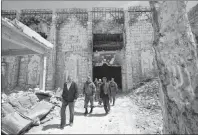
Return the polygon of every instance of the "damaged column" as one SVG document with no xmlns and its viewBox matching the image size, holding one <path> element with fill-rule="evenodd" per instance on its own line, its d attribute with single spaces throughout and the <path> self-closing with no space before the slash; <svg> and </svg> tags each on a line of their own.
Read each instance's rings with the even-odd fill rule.
<svg viewBox="0 0 198 135">
<path fill-rule="evenodd" d="M 54 45 L 53 49 L 50 51 L 49 56 L 47 60 L 47 67 L 46 82 L 46 88 L 49 89 L 54 89 L 55 87 L 55 82 L 56 84 L 55 80 L 56 66 L 56 54 L 57 38 L 57 15 L 54 11 L 52 15 L 52 20 L 51 25 L 49 38 L 48 40 Z"/>
<path fill-rule="evenodd" d="M 131 56 L 130 42 L 130 38 L 129 23 L 129 15 L 128 11 L 125 11 L 125 19 L 124 17 L 125 25 L 124 23 L 125 27 L 125 35 L 126 33 L 125 38 L 126 36 L 125 41 L 126 39 L 125 44 L 125 53 L 124 58 L 125 56 L 124 61 L 125 61 L 123 67 L 125 69 L 121 70 L 123 71 L 122 75 L 123 74 L 122 80 L 123 84 L 122 83 L 123 87 L 123 91 L 130 91 L 128 90 L 132 89 L 133 85 L 132 75 L 132 71 Z"/>
<path fill-rule="evenodd" d="M 92 26 L 92 14 L 91 10 L 89 11 L 88 12 L 88 22 L 86 23 L 88 23 L 87 27 L 88 31 L 87 29 L 88 36 L 87 34 L 88 38 L 88 60 L 89 58 L 88 65 L 88 75 L 90 75 L 93 79 L 92 68 L 92 60 L 93 46 L 93 41 Z"/>
<path fill-rule="evenodd" d="M 130 37 L 129 22 L 129 12 L 127 11 L 125 11 L 125 31 L 126 37 L 125 41 L 126 39 L 125 44 L 126 42 L 125 47 L 125 53 L 124 66 L 122 67 L 126 67 L 124 71 L 123 69 L 123 79 L 126 79 L 124 80 L 122 81 L 125 82 L 123 86 L 123 90 L 128 91 L 131 89 L 132 89 L 133 85 L 132 70 L 131 54 L 131 44 L 130 39 L 131 41 Z"/>
<path fill-rule="evenodd" d="M 40 58 L 40 90 L 44 90 L 45 92 L 46 80 L 46 75 L 47 61 L 47 56 L 45 55 L 41 55 Z"/>
</svg>

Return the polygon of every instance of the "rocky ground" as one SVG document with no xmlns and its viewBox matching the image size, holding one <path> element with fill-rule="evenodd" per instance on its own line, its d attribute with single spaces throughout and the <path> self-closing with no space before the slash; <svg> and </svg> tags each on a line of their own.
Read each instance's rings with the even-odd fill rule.
<svg viewBox="0 0 198 135">
<path fill-rule="evenodd" d="M 34 127 L 29 130 L 26 134 L 64 134 L 62 133 L 71 134 L 160 134 L 162 129 L 162 114 L 158 102 L 155 97 L 149 96 L 146 98 L 143 96 L 145 92 L 140 91 L 147 91 L 149 92 L 148 88 L 149 86 L 150 92 L 154 90 L 158 82 L 151 82 L 145 85 L 148 87 L 143 86 L 137 89 L 132 93 L 118 95 L 115 106 L 111 106 L 111 110 L 110 114 L 106 115 L 102 105 L 101 107 L 95 102 L 96 107 L 94 109 L 93 114 L 91 114 L 86 117 L 83 115 L 84 111 L 83 104 L 84 106 L 84 102 L 83 98 L 79 98 L 76 103 L 75 108 L 75 115 L 74 124 L 72 127 L 66 126 L 63 130 L 59 129 L 60 118 L 59 116 L 60 112 L 60 108 L 56 107 L 49 116 L 53 116 L 53 119 L 43 124 Z M 67 107 L 67 125 L 69 122 L 69 112 Z"/>
</svg>

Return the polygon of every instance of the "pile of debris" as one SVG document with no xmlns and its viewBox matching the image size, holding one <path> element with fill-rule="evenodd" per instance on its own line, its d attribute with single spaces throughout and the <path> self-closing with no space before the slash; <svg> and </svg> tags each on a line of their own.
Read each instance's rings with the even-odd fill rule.
<svg viewBox="0 0 198 135">
<path fill-rule="evenodd" d="M 25 132 L 33 126 L 37 126 L 46 122 L 50 120 L 55 116 L 59 116 L 60 114 L 60 110 L 61 102 L 58 97 L 60 97 L 61 89 L 59 89 L 55 92 L 51 91 L 47 91 L 35 90 L 30 89 L 29 91 L 19 91 L 16 93 L 14 93 L 7 95 L 4 92 L 2 95 L 2 111 L 1 115 L 2 119 L 2 128 L 1 132 L 4 134 L 21 134 Z"/>
<path fill-rule="evenodd" d="M 140 87 L 134 90 L 133 91 L 130 96 L 132 100 L 134 100 L 136 104 L 143 108 L 155 110 L 156 109 L 161 109 L 159 99 L 159 80 L 157 79 L 153 79 L 155 80 L 151 80 L 151 81 L 146 83 Z"/>
</svg>

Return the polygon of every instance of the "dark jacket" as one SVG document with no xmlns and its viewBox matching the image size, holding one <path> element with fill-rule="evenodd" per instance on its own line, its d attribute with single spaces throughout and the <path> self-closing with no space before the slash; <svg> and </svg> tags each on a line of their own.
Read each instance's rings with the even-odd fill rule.
<svg viewBox="0 0 198 135">
<path fill-rule="evenodd" d="M 107 93 L 109 94 L 105 95 L 104 92 L 104 83 L 102 83 L 100 87 L 100 98 L 103 98 L 107 96 L 110 98 L 111 96 L 111 92 L 109 86 L 109 84 L 107 82 L 108 86 Z"/>
<path fill-rule="evenodd" d="M 76 83 L 74 82 L 72 82 L 70 87 L 68 91 L 67 84 L 68 83 L 64 83 L 63 93 L 62 94 L 62 98 L 67 102 L 72 102 L 76 99 L 78 98 L 78 88 Z"/>
</svg>

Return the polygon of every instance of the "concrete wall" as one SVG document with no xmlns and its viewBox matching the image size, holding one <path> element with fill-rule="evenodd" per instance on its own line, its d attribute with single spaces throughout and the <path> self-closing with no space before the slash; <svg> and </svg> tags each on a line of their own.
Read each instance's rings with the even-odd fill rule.
<svg viewBox="0 0 198 135">
<path fill-rule="evenodd" d="M 48 16 L 44 12 L 39 11 L 36 15 L 34 14 L 29 14 L 36 17 L 39 13 L 43 15 L 44 20 L 40 19 L 41 20 L 37 25 L 33 24 L 29 25 L 32 29 L 38 32 L 42 32 L 47 35 L 47 39 L 54 44 L 53 50 L 47 53 L 47 68 L 46 85 L 46 89 L 51 90 L 57 87 L 62 87 L 65 80 L 63 76 L 67 77 L 70 73 L 76 81 L 81 89 L 87 75 L 92 75 L 92 33 L 109 33 L 114 34 L 119 33 L 123 33 L 124 39 L 124 45 L 121 51 L 122 63 L 121 70 L 122 68 L 122 83 L 123 91 L 127 91 L 131 89 L 140 81 L 145 78 L 153 77 L 153 62 L 153 51 L 151 47 L 153 35 L 152 27 L 150 22 L 148 18 L 143 14 L 136 16 L 136 13 L 127 11 L 124 14 L 124 24 L 120 23 L 116 23 L 112 20 L 111 15 L 109 20 L 106 20 L 102 17 L 100 21 L 93 25 L 93 30 L 92 27 L 92 12 L 83 12 L 88 14 L 88 19 L 82 19 L 77 15 L 68 13 L 66 9 L 63 14 L 60 14 L 56 11 Z M 25 56 L 21 58 L 19 75 L 19 79 L 18 81 L 20 86 L 26 86 L 38 84 L 38 78 L 39 74 L 38 70 L 39 58 L 38 56 Z"/>
<path fill-rule="evenodd" d="M 39 85 L 40 65 L 39 67 L 40 61 L 40 56 L 38 55 L 30 55 L 28 56 L 22 56 L 21 58 L 21 62 L 19 79 L 19 86 L 28 87 L 36 87 L 34 86 Z M 47 40 L 49 40 L 50 36 L 50 28 L 45 22 L 41 22 L 38 24 L 33 24 L 29 26 L 29 27 L 37 32 L 42 32 L 46 34 L 47 36 Z M 48 69 L 53 65 L 50 65 L 52 60 L 50 58 L 51 54 L 48 54 L 47 70 Z M 47 79 L 49 75 L 52 72 L 47 72 Z M 45 87 L 49 87 L 49 82 L 48 81 L 46 82 L 47 86 Z M 51 80 L 50 85 L 52 82 Z M 49 89 L 51 88 L 47 88 Z"/>
<path fill-rule="evenodd" d="M 63 88 L 63 85 L 68 75 L 71 75 L 73 78 L 77 83 L 80 90 L 82 90 L 83 86 L 83 84 L 86 80 L 86 78 L 88 75 L 92 76 L 92 49 L 92 45 L 90 41 L 91 38 L 90 33 L 91 32 L 90 27 L 91 24 L 87 22 L 83 27 L 83 24 L 74 15 L 70 15 L 68 19 L 59 25 L 57 29 L 57 47 L 56 72 L 56 87 L 60 87 Z"/>
<path fill-rule="evenodd" d="M 155 33 L 156 35 L 160 34 L 164 36 L 155 36 L 155 47 L 157 63 L 159 71 L 159 78 L 161 82 L 160 94 L 159 94 L 163 111 L 163 134 L 198 134 L 198 127 L 197 129 L 198 120 L 198 62 L 196 51 L 197 46 L 195 42 L 187 16 L 186 9 L 186 1 L 162 1 L 159 3 L 150 3 L 153 11 L 153 21 Z M 159 6 L 158 18 L 156 18 L 156 10 Z"/>
<path fill-rule="evenodd" d="M 32 87 L 36 87 L 36 85 L 39 85 L 40 69 L 40 57 L 37 55 L 28 55 L 30 56 L 26 56 L 20 57 L 19 75 L 18 85 L 24 88 Z"/>
<path fill-rule="evenodd" d="M 18 57 L 2 57 L 2 63 L 3 61 L 2 66 L 1 74 L 2 76 L 2 92 L 6 92 L 6 93 L 10 91 L 16 87 L 18 79 L 18 70 L 19 66 Z"/>
<path fill-rule="evenodd" d="M 142 12 L 126 11 L 125 14 L 125 21 L 126 41 L 125 61 L 126 65 L 126 74 L 127 90 L 132 89 L 134 85 L 146 78 L 152 77 L 154 76 L 153 72 L 154 66 L 153 68 L 154 59 L 154 55 L 152 47 L 153 35 L 153 31 L 149 16 L 150 16 L 150 12 Z"/>
</svg>

